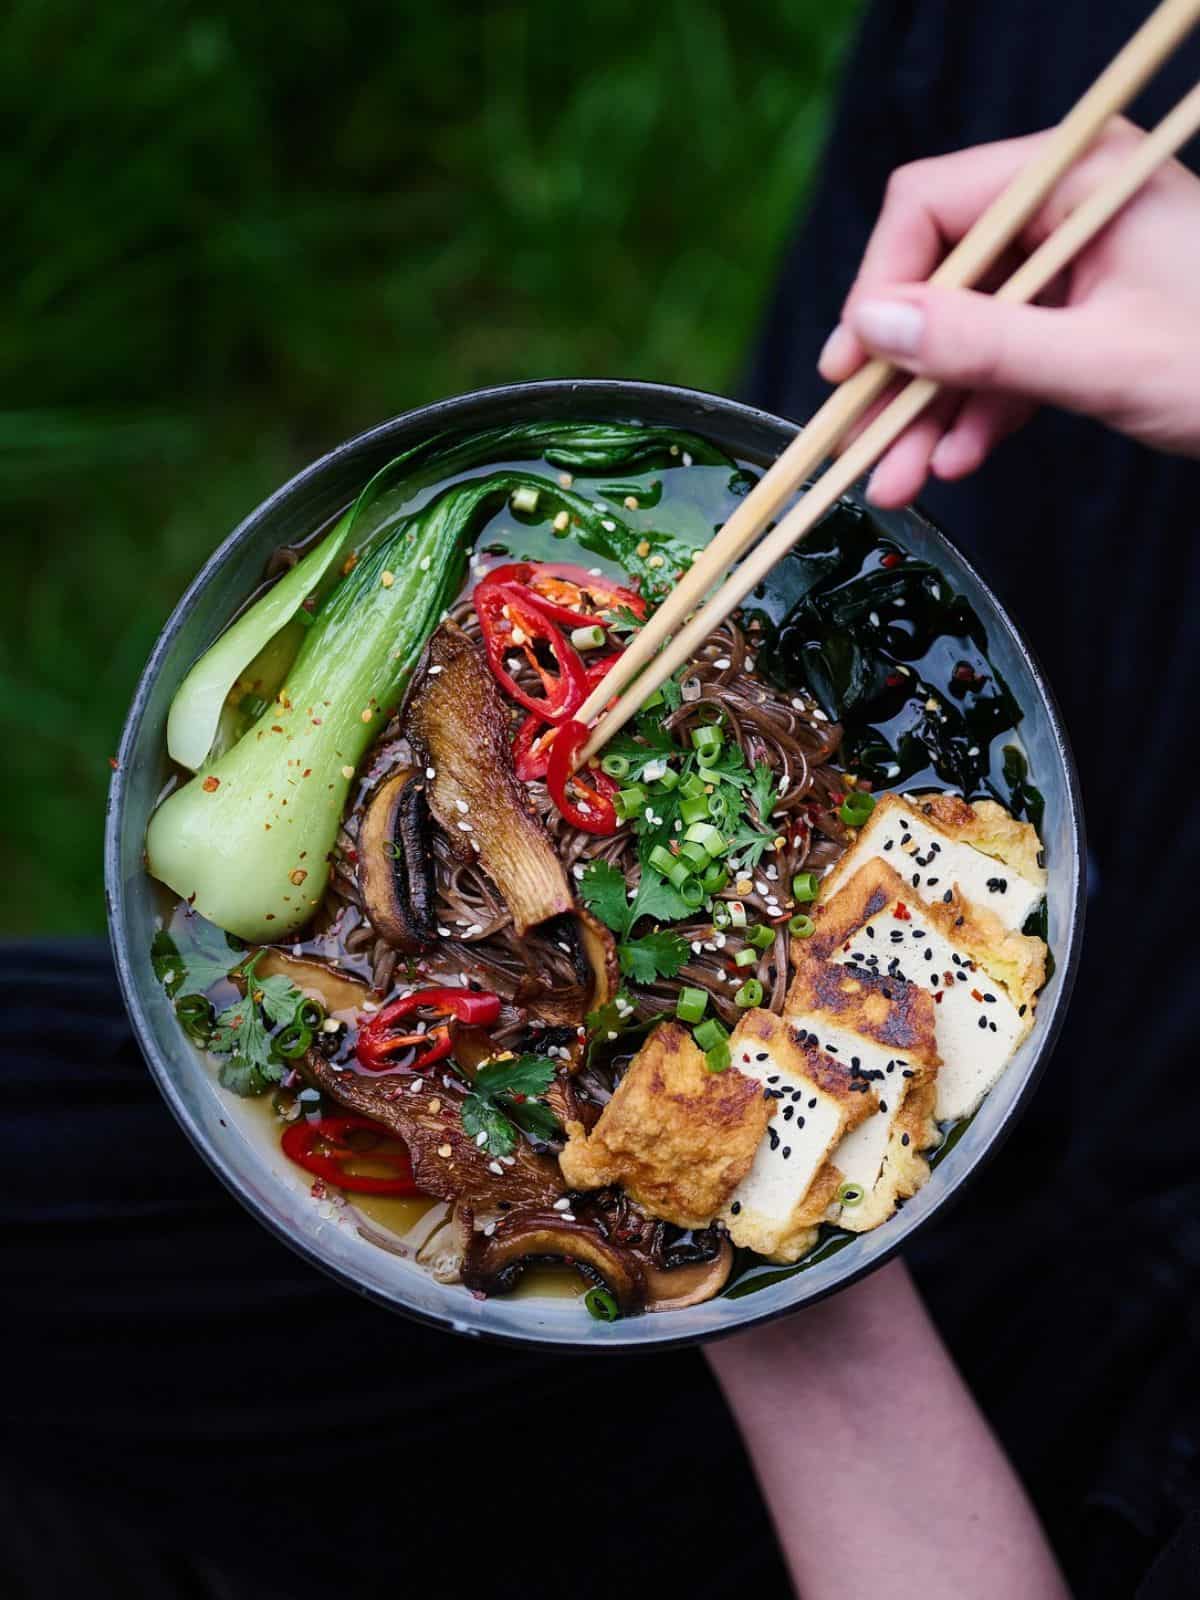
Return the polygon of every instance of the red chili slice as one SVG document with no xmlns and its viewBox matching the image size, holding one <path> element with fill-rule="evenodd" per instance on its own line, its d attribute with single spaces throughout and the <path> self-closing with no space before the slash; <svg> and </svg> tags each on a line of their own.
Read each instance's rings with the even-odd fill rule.
<svg viewBox="0 0 1200 1600">
<path fill-rule="evenodd" d="M 633 590 L 575 564 L 518 562 L 505 564 L 491 570 L 478 587 L 492 584 L 515 585 L 524 589 L 550 619 L 569 628 L 592 622 L 606 628 L 612 619 L 594 613 L 628 607 L 638 619 L 644 619 L 647 611 L 646 601 Z M 585 595 L 594 610 L 587 610 L 583 603 Z"/>
<path fill-rule="evenodd" d="M 576 828 L 598 835 L 612 835 L 619 825 L 613 798 L 617 792 L 617 784 L 598 768 L 575 769 L 579 753 L 588 740 L 591 730 L 584 724 L 572 720 L 558 729 L 550 751 L 547 784 L 552 798 L 563 816 Z"/>
<path fill-rule="evenodd" d="M 435 987 L 417 991 L 393 1002 L 376 1014 L 359 1031 L 355 1050 L 359 1063 L 366 1071 L 381 1072 L 390 1068 L 393 1057 L 410 1049 L 416 1052 L 410 1069 L 420 1071 L 451 1054 L 452 1043 L 448 1021 L 451 1017 L 467 1024 L 485 1026 L 498 1020 L 501 1007 L 500 998 L 492 992 Z M 393 1032 L 395 1024 L 421 1010 L 434 1012 L 433 1024 L 419 1031 Z"/>
<path fill-rule="evenodd" d="M 302 1120 L 288 1126 L 282 1134 L 281 1146 L 285 1155 L 307 1171 L 348 1192 L 415 1197 L 422 1193 L 415 1184 L 409 1151 L 385 1129 L 366 1118 L 354 1115 L 342 1115 L 309 1122 Z M 393 1168 L 397 1176 L 390 1178 L 353 1173 L 347 1170 L 348 1162 L 368 1160 Z M 347 1141 L 350 1134 L 361 1135 L 355 1146 Z M 365 1141 L 373 1135 L 374 1144 Z"/>
<path fill-rule="evenodd" d="M 587 693 L 586 671 L 580 656 L 541 608 L 536 599 L 518 585 L 484 582 L 477 586 L 472 599 L 481 624 L 490 669 L 507 693 L 526 709 L 555 724 L 566 721 L 582 703 Z M 519 649 L 543 684 L 544 698 L 534 697 L 516 681 L 507 667 L 507 657 Z M 557 672 L 544 665 L 535 648 L 540 643 L 554 660 Z"/>
<path fill-rule="evenodd" d="M 551 748 L 558 730 L 552 725 L 547 724 L 534 712 L 523 720 L 514 739 L 513 752 L 516 776 L 524 783 L 546 778 Z M 620 658 L 620 651 L 590 663 L 585 670 L 589 694 Z"/>
</svg>

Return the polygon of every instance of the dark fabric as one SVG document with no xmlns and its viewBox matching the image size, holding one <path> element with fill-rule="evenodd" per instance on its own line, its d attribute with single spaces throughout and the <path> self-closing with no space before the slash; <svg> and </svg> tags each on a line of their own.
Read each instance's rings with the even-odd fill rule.
<svg viewBox="0 0 1200 1600">
<path fill-rule="evenodd" d="M 1046 412 L 968 483 L 930 488 L 924 506 L 981 565 L 1031 640 L 1059 697 L 1080 765 L 1093 863 L 1089 939 L 1068 1026 L 1037 1099 L 1013 1141 L 945 1225 L 923 1240 L 914 1265 L 963 1369 L 1031 1488 L 1080 1595 L 1105 1598 L 1140 1593 L 1157 1597 L 1200 1593 L 1194 1509 L 1200 1502 L 1197 1356 L 1200 1351 L 1200 1153 L 1192 996 L 1197 945 L 1188 909 L 1200 848 L 1190 800 L 1200 646 L 1200 464 L 1156 456 L 1080 419 Z M 1041 128 L 1057 119 L 1151 8 L 1140 3 L 911 0 L 874 6 L 847 67 L 841 104 L 810 210 L 786 261 L 745 390 L 754 402 L 803 420 L 828 393 L 815 371 L 895 164 Z M 1133 108 L 1142 123 L 1154 122 L 1200 74 L 1200 44 L 1188 45 Z"/>
<path fill-rule="evenodd" d="M 7 1600 L 144 1596 L 346 1600 L 404 1591 L 423 1576 L 424 1592 L 609 1599 L 626 1579 L 655 1593 L 788 1595 L 788 1584 L 742 1450 L 702 1358 L 694 1352 L 601 1362 L 481 1346 L 417 1327 L 346 1292 L 283 1248 L 223 1190 L 178 1129 L 152 1084 L 124 1018 L 106 949 L 78 945 L 0 950 L 0 1094 L 6 1130 L 0 1217 L 3 1336 L 0 1480 L 0 1594 Z"/>
</svg>

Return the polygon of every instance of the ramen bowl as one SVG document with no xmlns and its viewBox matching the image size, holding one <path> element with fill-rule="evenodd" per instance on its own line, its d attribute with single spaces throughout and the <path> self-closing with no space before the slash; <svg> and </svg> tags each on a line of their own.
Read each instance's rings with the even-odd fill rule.
<svg viewBox="0 0 1200 1600">
<path fill-rule="evenodd" d="M 795 436 L 795 424 L 730 400 L 671 386 L 617 381 L 549 381 L 484 390 L 411 411 L 351 439 L 300 472 L 248 516 L 217 549 L 191 584 L 161 633 L 134 696 L 109 794 L 105 866 L 110 933 L 124 999 L 151 1072 L 172 1111 L 203 1158 L 250 1212 L 292 1249 L 349 1287 L 416 1320 L 465 1335 L 516 1343 L 585 1349 L 651 1347 L 702 1341 L 781 1316 L 845 1287 L 887 1261 L 937 1218 L 1000 1146 L 1030 1102 L 1062 1025 L 1078 960 L 1083 922 L 1083 826 L 1075 766 L 1050 688 L 1015 623 L 947 535 L 914 510 L 872 513 L 885 535 L 938 568 L 975 611 L 987 634 L 988 655 L 1022 709 L 1020 739 L 1045 805 L 1042 833 L 1048 872 L 1047 913 L 1054 972 L 1040 998 L 1036 1023 L 1004 1074 L 940 1158 L 924 1187 L 886 1224 L 795 1266 L 756 1272 L 705 1304 L 607 1322 L 590 1320 L 574 1298 L 535 1293 L 482 1299 L 456 1284 L 441 1283 L 415 1262 L 380 1248 L 331 1207 L 315 1204 L 307 1180 L 219 1088 L 211 1067 L 186 1037 L 151 964 L 150 947 L 164 909 L 160 893 L 146 872 L 143 855 L 147 824 L 168 777 L 164 735 L 169 706 L 187 671 L 258 584 L 270 553 L 326 524 L 385 462 L 436 433 L 471 432 L 544 419 L 639 422 L 702 433 L 735 458 L 767 466 Z"/>
</svg>

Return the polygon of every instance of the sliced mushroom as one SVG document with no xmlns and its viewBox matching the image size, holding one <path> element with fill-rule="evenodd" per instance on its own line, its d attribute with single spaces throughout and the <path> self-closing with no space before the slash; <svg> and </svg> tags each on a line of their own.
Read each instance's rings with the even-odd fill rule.
<svg viewBox="0 0 1200 1600">
<path fill-rule="evenodd" d="M 324 962 L 288 956 L 276 948 L 268 947 L 263 952 L 255 970 L 258 977 L 283 976 L 304 994 L 318 1000 L 330 1015 L 341 1015 L 360 1011 L 371 993 L 362 981 L 333 969 Z"/>
<path fill-rule="evenodd" d="M 536 1152 L 524 1137 L 517 1140 L 511 1155 L 497 1160 L 464 1130 L 461 1106 L 470 1088 L 451 1073 L 421 1075 L 403 1071 L 369 1073 L 331 1062 L 311 1048 L 297 1064 L 307 1081 L 347 1107 L 386 1126 L 408 1146 L 416 1184 L 422 1192 L 439 1199 L 463 1201 L 482 1209 L 503 1204 L 549 1206 L 563 1193 L 563 1182 L 554 1157 Z"/>
<path fill-rule="evenodd" d="M 716 1256 L 709 1260 L 691 1263 L 670 1269 L 649 1265 L 645 1269 L 648 1296 L 646 1309 L 651 1312 L 682 1309 L 712 1299 L 726 1284 L 733 1264 L 734 1254 L 730 1241 L 725 1238 Z"/>
<path fill-rule="evenodd" d="M 489 1295 L 511 1292 L 531 1261 L 548 1259 L 565 1261 L 593 1280 L 600 1280 L 613 1296 L 624 1316 L 642 1310 L 646 1301 L 646 1276 L 641 1264 L 633 1254 L 608 1241 L 595 1227 L 578 1219 L 567 1219 L 561 1211 L 541 1208 L 511 1213 L 496 1224 L 490 1237 L 476 1232 L 469 1242 L 461 1274 L 466 1287 Z"/>
<path fill-rule="evenodd" d="M 405 732 L 435 773 L 429 785 L 430 806 L 460 860 L 478 859 L 509 907 L 518 937 L 545 920 L 573 909 L 573 899 L 562 863 L 541 820 L 531 812 L 525 792 L 514 773 L 508 722 L 501 696 L 480 648 L 456 625 L 447 621 L 432 635 L 405 711 Z"/>
<path fill-rule="evenodd" d="M 429 837 L 429 811 L 424 774 L 401 768 L 376 788 L 364 811 L 358 838 L 357 877 L 366 913 L 376 931 L 395 948 L 407 954 L 417 954 L 428 947 L 436 936 L 434 867 Z"/>
</svg>

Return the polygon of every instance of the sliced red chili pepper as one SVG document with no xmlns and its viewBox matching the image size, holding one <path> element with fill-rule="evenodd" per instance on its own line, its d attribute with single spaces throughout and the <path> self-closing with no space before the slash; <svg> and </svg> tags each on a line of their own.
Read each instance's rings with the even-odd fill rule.
<svg viewBox="0 0 1200 1600">
<path fill-rule="evenodd" d="M 506 692 L 520 704 L 553 724 L 563 722 L 582 704 L 587 692 L 586 672 L 580 656 L 534 599 L 517 585 L 485 583 L 478 585 L 472 598 L 481 624 L 489 667 Z M 542 682 L 545 693 L 542 698 L 533 696 L 517 682 L 507 667 L 508 656 L 519 649 Z M 534 646 L 542 644 L 553 658 L 557 672 L 544 665 Z"/>
<path fill-rule="evenodd" d="M 366 1118 L 354 1115 L 342 1115 L 311 1122 L 302 1120 L 287 1126 L 280 1140 L 283 1152 L 305 1170 L 344 1190 L 352 1192 L 415 1197 L 421 1194 L 415 1183 L 409 1151 L 385 1129 Z M 348 1170 L 348 1162 L 368 1160 L 392 1168 L 397 1176 L 389 1178 L 355 1173 Z M 354 1133 L 362 1136 L 356 1145 L 349 1144 L 348 1137 Z M 371 1135 L 379 1149 L 364 1140 Z"/>
<path fill-rule="evenodd" d="M 528 591 L 537 605 L 553 620 L 569 628 L 593 621 L 606 628 L 612 620 L 594 613 L 628 607 L 640 620 L 646 618 L 647 602 L 633 590 L 576 564 L 517 562 L 504 564 L 491 570 L 481 582 L 481 587 L 495 583 L 518 586 Z M 584 596 L 591 602 L 592 612 L 584 608 Z"/>
<path fill-rule="evenodd" d="M 551 749 L 557 730 L 553 725 L 547 725 L 536 713 L 531 713 L 522 723 L 514 739 L 513 751 L 516 776 L 524 783 L 546 778 Z M 589 693 L 606 675 L 620 657 L 620 651 L 589 663 L 586 669 L 586 676 Z"/>
<path fill-rule="evenodd" d="M 502 1006 L 499 997 L 492 992 L 433 987 L 399 998 L 377 1013 L 359 1031 L 356 1046 L 357 1059 L 364 1069 L 374 1072 L 387 1071 L 394 1056 L 410 1049 L 416 1052 L 411 1070 L 422 1070 L 451 1054 L 452 1044 L 448 1021 L 450 1017 L 469 1024 L 487 1025 L 497 1020 Z M 437 1014 L 434 1024 L 420 1031 L 394 1032 L 395 1024 L 425 1008 Z"/>
<path fill-rule="evenodd" d="M 613 798 L 617 792 L 617 785 L 602 771 L 588 767 L 575 771 L 578 755 L 590 736 L 590 729 L 584 724 L 572 720 L 558 729 L 550 751 L 547 784 L 552 798 L 563 816 L 575 827 L 597 835 L 611 835 L 619 825 Z"/>
</svg>

